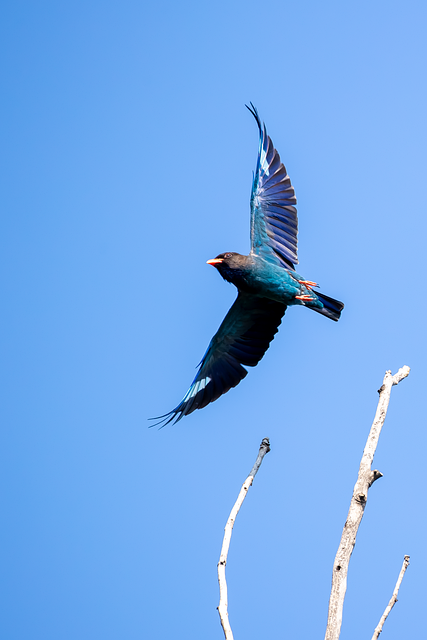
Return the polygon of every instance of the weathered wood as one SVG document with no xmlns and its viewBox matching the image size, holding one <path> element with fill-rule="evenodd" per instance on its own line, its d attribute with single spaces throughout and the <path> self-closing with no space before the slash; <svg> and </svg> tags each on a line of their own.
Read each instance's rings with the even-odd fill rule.
<svg viewBox="0 0 427 640">
<path fill-rule="evenodd" d="M 383 475 L 377 470 L 372 470 L 371 467 L 381 431 L 387 412 L 392 387 L 408 376 L 411 368 L 404 366 L 393 376 L 390 371 L 386 372 L 382 385 L 379 391 L 379 400 L 375 416 L 365 447 L 359 469 L 358 477 L 354 489 L 347 518 L 333 566 L 332 583 L 325 640 L 338 640 L 340 635 L 342 620 L 342 613 L 347 584 L 347 576 L 350 559 L 356 540 L 357 533 L 362 519 L 368 496 L 368 490 L 376 480 Z"/>
<path fill-rule="evenodd" d="M 376 628 L 372 637 L 372 640 L 377 640 L 382 630 L 384 623 L 396 602 L 397 602 L 397 597 L 400 586 L 407 568 L 409 565 L 410 556 L 405 555 L 401 570 L 393 592 L 392 597 L 389 602 Z"/>
<path fill-rule="evenodd" d="M 217 566 L 218 570 L 218 577 L 220 593 L 220 600 L 218 608 L 221 623 L 226 640 L 233 640 L 233 636 L 228 615 L 228 595 L 225 571 L 232 532 L 235 520 L 254 478 L 260 467 L 264 457 L 270 450 L 269 438 L 264 438 L 260 446 L 256 461 L 249 475 L 246 479 L 241 489 L 238 497 L 232 509 L 226 524 L 220 558 Z"/>
</svg>

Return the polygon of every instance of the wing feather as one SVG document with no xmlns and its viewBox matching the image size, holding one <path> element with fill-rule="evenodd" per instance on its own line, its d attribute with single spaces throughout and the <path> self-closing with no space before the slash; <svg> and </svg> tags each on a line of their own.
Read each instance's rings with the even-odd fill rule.
<svg viewBox="0 0 427 640">
<path fill-rule="evenodd" d="M 197 409 L 203 408 L 237 385 L 248 373 L 244 366 L 255 366 L 262 359 L 277 331 L 287 307 L 280 303 L 240 292 L 212 340 L 202 360 L 198 371 L 190 387 L 181 402 L 170 412 L 157 418 L 163 426 L 173 421 L 177 422 Z"/>
<path fill-rule="evenodd" d="M 297 252 L 297 243 L 298 223 L 295 192 L 290 179 L 277 151 L 267 133 L 265 125 L 262 125 L 257 111 L 251 102 L 249 110 L 255 118 L 258 125 L 260 135 L 259 148 L 256 170 L 254 176 L 251 195 L 251 253 L 259 255 L 269 261 L 289 269 L 294 269 L 294 265 L 298 263 Z M 278 233 L 278 222 L 281 230 L 286 233 L 286 241 L 283 241 L 283 234 Z"/>
</svg>

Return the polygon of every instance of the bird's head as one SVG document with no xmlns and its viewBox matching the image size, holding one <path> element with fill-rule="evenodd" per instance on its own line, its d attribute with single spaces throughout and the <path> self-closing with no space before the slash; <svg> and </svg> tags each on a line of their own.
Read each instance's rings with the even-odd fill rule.
<svg viewBox="0 0 427 640">
<path fill-rule="evenodd" d="M 237 285 L 237 280 L 243 276 L 246 270 L 247 256 L 242 255 L 234 252 L 226 252 L 218 255 L 216 258 L 208 260 L 207 263 L 215 267 L 224 279 Z"/>
</svg>

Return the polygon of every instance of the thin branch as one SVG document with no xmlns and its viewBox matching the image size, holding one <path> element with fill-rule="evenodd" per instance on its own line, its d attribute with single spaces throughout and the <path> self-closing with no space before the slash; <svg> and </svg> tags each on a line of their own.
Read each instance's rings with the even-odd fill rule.
<svg viewBox="0 0 427 640">
<path fill-rule="evenodd" d="M 385 419 L 390 398 L 391 387 L 407 377 L 410 371 L 410 367 L 404 366 L 393 376 L 390 371 L 386 372 L 382 385 L 379 391 L 379 400 L 375 416 L 365 447 L 361 461 L 357 480 L 354 489 L 347 518 L 333 566 L 332 585 L 329 604 L 328 619 L 325 640 L 338 640 L 340 635 L 343 607 L 347 584 L 347 576 L 350 559 L 356 540 L 356 536 L 362 519 L 367 500 L 368 490 L 373 483 L 383 475 L 377 470 L 372 470 L 371 467 L 381 431 Z"/>
<path fill-rule="evenodd" d="M 409 564 L 410 557 L 407 555 L 405 555 L 401 570 L 393 592 L 392 597 L 389 602 L 376 628 L 372 637 L 372 640 L 377 640 L 381 632 L 386 619 L 397 601 L 397 597 L 404 575 Z"/>
<path fill-rule="evenodd" d="M 261 465 L 263 458 L 270 450 L 269 438 L 264 438 L 261 443 L 256 461 L 249 475 L 246 479 L 241 489 L 238 497 L 232 509 L 226 524 L 220 558 L 218 565 L 218 577 L 220 592 L 220 600 L 218 608 L 221 623 L 226 640 L 233 640 L 233 636 L 228 616 L 228 601 L 227 586 L 225 572 L 232 531 L 236 517 L 241 507 L 249 488 L 252 484 L 253 480 Z"/>
</svg>

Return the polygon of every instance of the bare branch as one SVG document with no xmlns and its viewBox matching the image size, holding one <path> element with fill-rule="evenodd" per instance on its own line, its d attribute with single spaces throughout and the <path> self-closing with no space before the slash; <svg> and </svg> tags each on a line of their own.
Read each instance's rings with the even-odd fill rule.
<svg viewBox="0 0 427 640">
<path fill-rule="evenodd" d="M 368 490 L 373 483 L 383 475 L 377 470 L 372 470 L 371 467 L 381 431 L 386 415 L 392 386 L 396 385 L 410 373 L 410 367 L 404 366 L 393 377 L 390 371 L 386 372 L 382 385 L 379 391 L 379 400 L 375 416 L 365 447 L 361 461 L 357 480 L 354 489 L 347 518 L 344 527 L 341 539 L 334 563 L 326 633 L 325 640 L 338 640 L 340 635 L 343 607 L 347 584 L 347 576 L 350 559 L 356 540 L 356 536 L 362 519 L 367 500 Z"/>
<path fill-rule="evenodd" d="M 377 640 L 382 630 L 384 623 L 396 602 L 397 602 L 397 597 L 400 586 L 407 568 L 409 565 L 410 556 L 405 555 L 401 570 L 393 592 L 392 597 L 389 602 L 378 624 L 372 637 L 372 640 Z"/>
<path fill-rule="evenodd" d="M 233 636 L 228 616 L 228 597 L 225 570 L 233 526 L 237 515 L 247 494 L 249 488 L 252 484 L 253 480 L 261 465 L 263 458 L 270 450 L 269 438 L 263 438 L 256 461 L 249 475 L 246 479 L 241 489 L 238 497 L 232 509 L 226 524 L 220 558 L 218 565 L 218 577 L 220 592 L 220 600 L 218 608 L 221 623 L 226 640 L 233 640 Z"/>
</svg>

